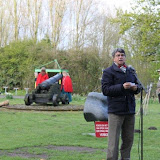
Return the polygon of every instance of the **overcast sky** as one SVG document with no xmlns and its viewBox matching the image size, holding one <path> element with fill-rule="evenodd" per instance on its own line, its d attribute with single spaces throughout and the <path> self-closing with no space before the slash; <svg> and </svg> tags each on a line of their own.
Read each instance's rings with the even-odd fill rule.
<svg viewBox="0 0 160 160">
<path fill-rule="evenodd" d="M 108 6 L 111 10 L 115 8 L 115 7 L 118 8 L 120 7 L 121 8 L 124 10 L 129 10 L 127 11 L 131 10 L 131 3 L 135 2 L 133 1 L 135 0 L 97 0 L 97 2 L 102 4 L 102 6 L 101 7 L 105 9 L 107 7 L 108 9 Z"/>
</svg>

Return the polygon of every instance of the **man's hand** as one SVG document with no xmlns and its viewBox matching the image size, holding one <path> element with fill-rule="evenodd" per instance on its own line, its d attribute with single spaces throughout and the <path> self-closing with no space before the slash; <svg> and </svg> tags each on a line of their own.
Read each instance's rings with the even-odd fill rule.
<svg viewBox="0 0 160 160">
<path fill-rule="evenodd" d="M 134 85 L 136 84 L 129 82 L 127 82 L 123 84 L 124 89 L 132 89 L 130 90 L 136 91 L 137 89 L 137 85 Z"/>
<path fill-rule="evenodd" d="M 130 89 L 134 91 L 138 90 L 137 89 L 137 85 L 134 86 L 133 85 Z"/>
</svg>

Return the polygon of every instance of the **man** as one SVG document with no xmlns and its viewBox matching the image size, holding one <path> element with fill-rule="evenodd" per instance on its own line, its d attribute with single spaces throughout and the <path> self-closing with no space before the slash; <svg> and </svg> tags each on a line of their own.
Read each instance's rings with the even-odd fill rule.
<svg viewBox="0 0 160 160">
<path fill-rule="evenodd" d="M 102 82 L 102 91 L 105 96 L 107 96 L 108 102 L 108 116 L 109 130 L 108 141 L 107 160 L 118 160 L 119 144 L 119 138 L 121 133 L 121 138 L 122 142 L 120 150 L 121 154 L 121 160 L 130 160 L 130 153 L 133 142 L 134 133 L 135 113 L 135 99 L 134 94 L 138 94 L 140 91 L 140 89 L 137 84 L 137 80 L 136 79 L 131 68 L 127 67 L 125 63 L 126 57 L 125 51 L 123 49 L 119 48 L 115 50 L 114 50 L 112 54 L 113 60 L 113 65 L 108 68 L 107 68 L 103 71 Z"/>
<path fill-rule="evenodd" d="M 47 68 L 43 67 L 42 66 L 41 71 L 38 75 L 36 82 L 36 86 L 38 86 L 38 84 L 39 84 L 48 79 L 49 79 L 47 72 L 46 74 L 46 69 Z"/>
</svg>

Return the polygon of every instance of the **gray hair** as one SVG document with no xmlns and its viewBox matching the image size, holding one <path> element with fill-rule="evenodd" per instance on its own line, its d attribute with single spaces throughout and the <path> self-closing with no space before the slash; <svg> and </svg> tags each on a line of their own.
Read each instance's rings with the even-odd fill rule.
<svg viewBox="0 0 160 160">
<path fill-rule="evenodd" d="M 115 57 L 115 55 L 117 52 L 124 53 L 126 57 L 126 55 L 124 49 L 120 48 L 115 49 L 112 53 L 112 57 Z"/>
<path fill-rule="evenodd" d="M 45 69 L 47 68 L 43 67 L 41 68 L 41 72 L 42 70 L 45 71 L 47 70 Z"/>
</svg>

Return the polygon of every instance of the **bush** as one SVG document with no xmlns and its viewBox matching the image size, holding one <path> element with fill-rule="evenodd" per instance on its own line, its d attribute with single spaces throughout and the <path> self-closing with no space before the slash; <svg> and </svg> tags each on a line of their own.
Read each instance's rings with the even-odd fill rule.
<svg viewBox="0 0 160 160">
<path fill-rule="evenodd" d="M 6 99 L 13 99 L 13 95 L 10 93 L 6 93 Z"/>
<path fill-rule="evenodd" d="M 75 101 L 85 101 L 86 99 L 86 97 L 82 96 L 81 96 L 78 94 L 73 94 L 72 96 L 72 100 Z"/>
</svg>

